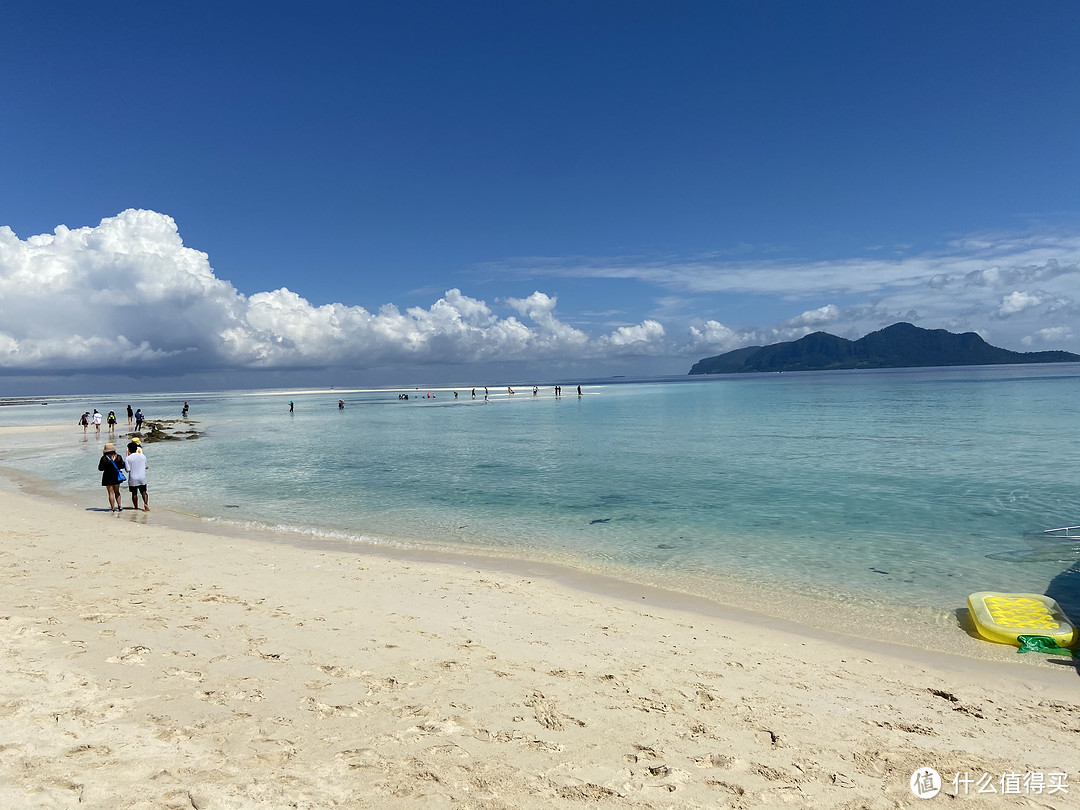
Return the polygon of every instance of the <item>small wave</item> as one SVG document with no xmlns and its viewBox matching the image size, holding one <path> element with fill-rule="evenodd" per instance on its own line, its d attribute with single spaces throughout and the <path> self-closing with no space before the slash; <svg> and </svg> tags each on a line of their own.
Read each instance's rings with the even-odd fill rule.
<svg viewBox="0 0 1080 810">
<path fill-rule="evenodd" d="M 272 524 L 249 520 L 236 520 L 214 516 L 203 518 L 205 521 L 244 528 L 338 540 L 397 548 L 412 548 L 406 543 L 369 535 L 297 526 L 282 523 Z"/>
<path fill-rule="evenodd" d="M 1080 546 L 1080 527 L 1070 526 L 1060 529 L 1038 530 L 1023 532 L 1022 536 L 1029 545 L 1036 548 L 1048 546 L 1059 546 L 1070 543 Z"/>
<path fill-rule="evenodd" d="M 992 553 L 985 555 L 988 559 L 1007 562 L 1050 562 L 1067 563 L 1080 561 L 1080 545 L 1074 544 L 1049 545 L 1031 550 L 1015 550 Z"/>
</svg>

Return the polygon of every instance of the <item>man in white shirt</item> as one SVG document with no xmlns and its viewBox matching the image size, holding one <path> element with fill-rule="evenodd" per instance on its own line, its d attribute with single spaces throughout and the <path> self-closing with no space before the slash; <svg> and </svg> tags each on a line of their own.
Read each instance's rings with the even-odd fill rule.
<svg viewBox="0 0 1080 810">
<path fill-rule="evenodd" d="M 139 508 L 139 495 L 141 492 L 143 503 L 144 511 L 149 511 L 147 488 L 147 471 L 148 467 L 147 460 L 141 449 L 141 444 L 138 439 L 133 439 L 127 446 L 128 454 L 125 461 L 125 468 L 134 510 Z"/>
</svg>

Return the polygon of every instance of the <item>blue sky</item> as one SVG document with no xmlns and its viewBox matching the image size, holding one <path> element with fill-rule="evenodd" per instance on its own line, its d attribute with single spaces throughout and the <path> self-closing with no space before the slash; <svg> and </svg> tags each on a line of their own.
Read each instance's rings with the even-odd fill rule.
<svg viewBox="0 0 1080 810">
<path fill-rule="evenodd" d="M 212 383 L 215 374 L 257 385 L 469 381 L 494 372 L 526 381 L 535 376 L 684 373 L 695 360 L 741 346 L 791 339 L 819 329 L 853 338 L 899 320 L 956 331 L 977 331 L 993 344 L 1019 350 L 1080 349 L 1080 60 L 1074 58 L 1080 11 L 1076 4 L 665 2 L 424 2 L 309 4 L 31 4 L 6 10 L 0 37 L 0 301 L 0 382 L 15 387 L 100 379 L 100 373 Z"/>
</svg>

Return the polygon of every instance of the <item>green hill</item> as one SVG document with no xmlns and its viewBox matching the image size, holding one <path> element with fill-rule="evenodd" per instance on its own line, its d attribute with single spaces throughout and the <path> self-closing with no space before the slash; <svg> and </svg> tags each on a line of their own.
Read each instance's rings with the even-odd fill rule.
<svg viewBox="0 0 1080 810">
<path fill-rule="evenodd" d="M 688 374 L 707 374 L 847 369 L 1070 362 L 1080 361 L 1080 355 L 1064 351 L 1016 352 L 991 346 L 973 332 L 957 334 L 940 329 L 926 330 L 908 323 L 898 323 L 853 341 L 819 331 L 798 340 L 761 347 L 746 347 L 696 362 Z"/>
</svg>

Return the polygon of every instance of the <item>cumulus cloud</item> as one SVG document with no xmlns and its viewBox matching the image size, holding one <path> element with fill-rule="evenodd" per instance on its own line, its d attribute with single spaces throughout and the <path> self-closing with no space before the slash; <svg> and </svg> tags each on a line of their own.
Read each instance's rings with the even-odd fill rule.
<svg viewBox="0 0 1080 810">
<path fill-rule="evenodd" d="M 152 211 L 127 210 L 96 225 L 23 238 L 0 226 L 0 373 L 90 372 L 96 370 L 134 374 L 346 366 L 352 368 L 523 361 L 550 364 L 633 359 L 688 358 L 791 339 L 822 329 L 853 339 L 902 319 L 930 328 L 978 332 L 995 345 L 1079 349 L 1072 325 L 1080 321 L 1080 236 L 982 235 L 953 243 L 943 252 L 891 259 L 882 255 L 827 262 L 742 262 L 722 253 L 697 259 L 533 259 L 506 263 L 503 270 L 539 279 L 554 277 L 632 279 L 657 288 L 654 311 L 612 322 L 591 332 L 560 318 L 556 297 L 538 289 L 527 297 L 480 300 L 455 287 L 447 290 L 429 306 L 401 310 L 389 303 L 373 311 L 339 302 L 315 306 L 299 292 L 284 288 L 245 295 L 214 273 L 207 254 L 184 245 L 174 219 Z M 731 303 L 766 300 L 782 318 L 772 323 L 736 323 L 721 313 L 750 310 Z M 583 310 L 578 317 L 586 321 L 597 315 Z M 607 302 L 591 301 L 597 311 Z"/>
<path fill-rule="evenodd" d="M 784 326 L 797 329 L 806 328 L 817 330 L 836 321 L 840 315 L 840 310 L 835 304 L 829 304 L 816 309 L 803 312 L 798 316 L 783 322 Z"/>
<path fill-rule="evenodd" d="M 1027 292 L 1017 291 L 1013 291 L 1002 298 L 1001 303 L 997 311 L 998 316 L 1005 317 L 1022 312 L 1037 306 L 1042 303 L 1042 299 L 1038 296 Z"/>
<path fill-rule="evenodd" d="M 1038 330 L 1038 336 L 1044 341 L 1048 343 L 1062 342 L 1074 339 L 1073 331 L 1071 327 L 1063 327 L 1052 327 Z"/>
<path fill-rule="evenodd" d="M 655 354 L 667 352 L 672 348 L 665 345 L 664 341 L 666 334 L 663 325 L 653 320 L 647 320 L 638 325 L 620 327 L 608 335 L 600 337 L 597 342 L 602 347 L 609 347 L 621 353 L 631 352 L 646 354 Z"/>
<path fill-rule="evenodd" d="M 745 344 L 743 335 L 727 326 L 715 320 L 709 319 L 699 326 L 691 325 L 689 331 L 692 344 L 696 347 L 701 347 L 722 352 L 740 347 Z"/>
<path fill-rule="evenodd" d="M 555 298 L 539 291 L 524 299 L 508 298 L 504 303 L 515 314 L 501 315 L 485 302 L 451 288 L 428 308 L 414 307 L 403 312 L 389 304 L 374 312 L 340 303 L 314 306 L 298 293 L 285 288 L 245 296 L 214 274 L 206 254 L 183 245 L 174 219 L 152 211 L 128 210 L 93 227 L 67 229 L 20 240 L 8 227 L 0 227 L 0 370 L 65 371 L 104 368 L 135 373 L 166 366 L 178 372 L 236 368 L 273 369 L 347 364 L 352 367 L 401 363 L 445 363 L 599 357 L 610 351 L 654 353 L 663 345 L 664 328 L 654 321 L 621 327 L 611 334 L 594 337 L 558 319 Z"/>
</svg>

